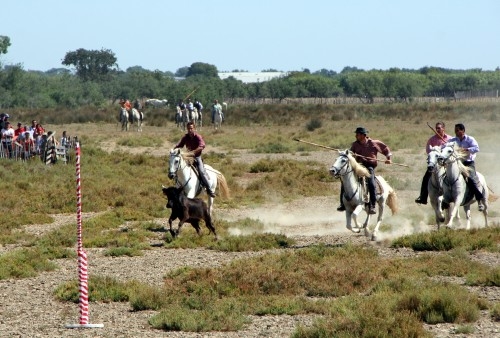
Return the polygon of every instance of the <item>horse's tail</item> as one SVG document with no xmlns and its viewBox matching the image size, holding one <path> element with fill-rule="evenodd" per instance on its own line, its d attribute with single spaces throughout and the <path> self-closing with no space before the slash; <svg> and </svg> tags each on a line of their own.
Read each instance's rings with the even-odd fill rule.
<svg viewBox="0 0 500 338">
<path fill-rule="evenodd" d="M 397 213 L 398 211 L 398 204 L 397 195 L 394 189 L 391 188 L 389 192 L 388 197 L 386 203 L 389 207 L 391 210 L 393 215 Z"/>
<path fill-rule="evenodd" d="M 496 201 L 497 199 L 498 201 L 498 196 L 492 193 L 488 195 L 488 202 L 492 203 Z"/>
<path fill-rule="evenodd" d="M 223 174 L 217 170 L 214 169 L 215 172 L 217 176 L 217 186 L 219 190 L 224 198 L 230 198 L 230 191 L 226 180 Z"/>
</svg>

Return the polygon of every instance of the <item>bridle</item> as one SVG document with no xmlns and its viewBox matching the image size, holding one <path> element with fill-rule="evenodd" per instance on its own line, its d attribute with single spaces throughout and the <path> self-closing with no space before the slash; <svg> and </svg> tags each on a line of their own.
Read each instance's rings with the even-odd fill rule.
<svg viewBox="0 0 500 338">
<path fill-rule="evenodd" d="M 175 180 L 176 185 L 182 186 L 182 188 L 185 188 L 191 179 L 192 175 L 192 171 L 190 171 L 190 175 L 189 177 L 184 184 L 180 184 L 177 173 L 180 170 L 182 170 L 188 166 L 188 164 L 185 160 L 184 167 L 181 167 L 181 162 L 182 157 L 180 153 L 174 154 L 170 154 L 171 159 L 173 157 L 178 158 L 174 171 L 169 170 L 169 175 L 172 179 L 176 179 Z"/>
<path fill-rule="evenodd" d="M 340 167 L 335 175 L 335 177 L 341 177 L 353 172 L 355 170 L 349 164 L 349 159 L 347 155 L 343 154 L 341 154 L 340 157 L 342 157 L 346 159 L 346 161 Z M 341 171 L 345 170 L 344 171 L 344 172 Z"/>
<path fill-rule="evenodd" d="M 345 154 L 341 154 L 340 157 L 342 157 L 346 159 L 346 160 L 339 169 L 338 167 L 338 173 L 334 175 L 336 176 L 334 177 L 340 177 L 340 178 L 342 182 L 342 177 L 354 172 L 354 167 L 350 166 L 350 162 L 348 156 Z M 345 189 L 344 192 L 344 197 L 345 195 L 347 201 L 351 201 L 358 192 L 361 184 L 358 182 L 356 189 L 350 197 L 346 195 Z"/>
</svg>

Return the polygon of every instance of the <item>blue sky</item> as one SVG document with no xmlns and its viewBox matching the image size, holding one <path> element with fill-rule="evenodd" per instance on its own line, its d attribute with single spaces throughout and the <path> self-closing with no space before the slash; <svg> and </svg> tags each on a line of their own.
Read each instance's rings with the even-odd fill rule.
<svg viewBox="0 0 500 338">
<path fill-rule="evenodd" d="M 270 69 L 285 71 L 308 69 L 313 72 L 322 69 L 340 71 L 347 66 L 368 70 L 373 69 L 405 68 L 416 69 L 427 66 L 461 69 L 479 68 L 491 71 L 500 66 L 500 1 L 496 0 L 431 0 L 406 1 L 402 0 L 357 1 L 315 0 L 302 1 L 292 0 L 185 0 L 181 1 L 163 0 L 118 0 L 3 0 L 1 7 L 0 35 L 10 36 L 11 44 L 7 54 L 0 56 L 2 65 L 21 64 L 25 70 L 45 70 L 64 67 L 61 62 L 67 52 L 82 48 L 90 50 L 108 49 L 115 53 L 120 70 L 137 65 L 150 70 L 172 71 L 199 62 L 212 64 L 220 71 L 243 70 L 254 72 Z"/>
</svg>

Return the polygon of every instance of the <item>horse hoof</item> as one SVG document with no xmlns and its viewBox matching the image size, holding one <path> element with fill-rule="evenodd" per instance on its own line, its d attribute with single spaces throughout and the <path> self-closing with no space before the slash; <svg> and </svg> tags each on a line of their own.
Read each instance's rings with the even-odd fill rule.
<svg viewBox="0 0 500 338">
<path fill-rule="evenodd" d="M 360 228 L 356 227 L 354 227 L 350 229 L 352 232 L 356 233 L 360 233 Z"/>
</svg>

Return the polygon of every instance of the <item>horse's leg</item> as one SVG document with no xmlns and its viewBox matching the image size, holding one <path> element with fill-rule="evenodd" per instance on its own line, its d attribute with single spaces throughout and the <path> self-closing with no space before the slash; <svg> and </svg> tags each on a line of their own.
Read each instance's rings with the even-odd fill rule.
<svg viewBox="0 0 500 338">
<path fill-rule="evenodd" d="M 459 203 L 458 203 L 455 201 L 449 203 L 449 209 L 448 207 L 449 213 L 449 218 L 448 222 L 446 226 L 449 228 L 452 228 L 454 219 L 456 217 L 459 207 Z"/>
<path fill-rule="evenodd" d="M 489 199 L 485 198 L 484 209 L 482 213 L 483 213 L 484 219 L 484 226 L 485 228 L 488 227 L 488 200 Z"/>
<path fill-rule="evenodd" d="M 213 203 L 214 198 L 210 196 L 208 196 L 208 200 L 207 201 L 209 214 L 212 215 Z"/>
<path fill-rule="evenodd" d="M 471 215 L 470 204 L 467 204 L 463 206 L 465 214 L 466 220 L 466 230 L 468 230 L 470 229 L 471 221 Z"/>
<path fill-rule="evenodd" d="M 381 196 L 377 202 L 379 207 L 377 221 L 376 225 L 372 233 L 371 240 L 375 241 L 377 240 L 378 232 L 380 226 L 382 222 L 384 213 L 384 207 L 386 199 L 382 197 Z"/>
<path fill-rule="evenodd" d="M 355 233 L 359 233 L 360 231 L 358 226 L 357 228 L 356 219 L 352 211 L 348 210 L 345 211 L 346 215 L 346 228 L 351 231 Z M 351 224 L 351 221 L 354 220 L 356 227 L 353 228 Z"/>
<path fill-rule="evenodd" d="M 355 209 L 352 212 L 352 218 L 354 222 L 355 227 L 352 230 L 353 232 L 358 233 L 360 232 L 362 227 L 359 226 L 358 220 L 357 218 L 363 209 L 363 206 L 361 205 L 357 205 Z"/>
</svg>

